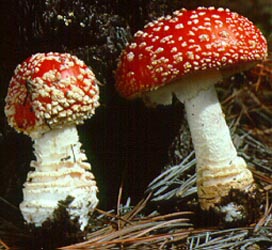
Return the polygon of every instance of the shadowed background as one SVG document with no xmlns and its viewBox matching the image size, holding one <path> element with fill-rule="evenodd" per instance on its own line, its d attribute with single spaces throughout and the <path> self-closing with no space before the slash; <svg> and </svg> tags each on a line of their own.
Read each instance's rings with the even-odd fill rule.
<svg viewBox="0 0 272 250">
<path fill-rule="evenodd" d="M 0 163 L 1 167 L 0 182 L 0 197 L 17 207 L 22 199 L 22 186 L 25 181 L 31 159 L 33 159 L 31 140 L 22 134 L 18 134 L 7 125 L 3 110 L 5 97 L 10 79 L 16 66 L 33 53 L 51 51 L 68 52 L 76 55 L 92 68 L 101 84 L 101 104 L 94 117 L 78 128 L 82 144 L 92 165 L 92 170 L 96 177 L 99 189 L 100 208 L 109 209 L 116 205 L 119 186 L 123 179 L 124 201 L 129 196 L 135 204 L 141 197 L 148 183 L 158 174 L 168 161 L 168 149 L 179 129 L 180 124 L 183 119 L 183 108 L 181 104 L 176 104 L 169 107 L 160 107 L 156 109 L 148 109 L 139 101 L 130 102 L 120 98 L 114 88 L 114 72 L 119 54 L 135 32 L 140 29 L 149 21 L 183 7 L 190 9 L 201 5 L 206 6 L 227 7 L 247 17 L 260 27 L 268 38 L 268 31 L 272 29 L 272 9 L 271 0 L 199 1 L 135 0 L 101 0 L 97 1 L 81 0 L 72 1 L 58 0 L 12 0 L 8 1 L 2 0 L 0 4 L 1 45 L 0 58 Z M 4 203 L 0 210 L 0 215 L 8 218 L 9 214 Z"/>
</svg>

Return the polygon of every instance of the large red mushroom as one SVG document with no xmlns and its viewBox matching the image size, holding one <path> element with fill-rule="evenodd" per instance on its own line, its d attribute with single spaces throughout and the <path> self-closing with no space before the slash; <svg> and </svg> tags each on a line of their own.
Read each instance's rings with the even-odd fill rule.
<svg viewBox="0 0 272 250">
<path fill-rule="evenodd" d="M 14 127 L 17 132 L 22 132 L 31 137 L 34 142 L 34 152 L 36 159 L 30 164 L 34 171 L 29 172 L 23 191 L 24 198 L 20 206 L 24 219 L 38 227 L 47 219 L 52 219 L 53 212 L 58 206 L 58 202 L 64 200 L 70 195 L 73 199 L 67 209 L 71 219 L 76 219 L 80 225 L 82 231 L 87 225 L 89 214 L 96 207 L 98 200 L 96 196 L 97 188 L 93 174 L 89 171 L 91 167 L 85 154 L 81 149 L 76 126 L 92 116 L 99 105 L 99 91 L 96 78 L 91 70 L 78 58 L 67 53 L 38 53 L 28 58 L 16 68 L 8 89 L 6 100 L 5 112 L 10 126 Z"/>
<path fill-rule="evenodd" d="M 259 29 L 255 27 L 251 21 L 240 15 L 227 9 L 210 7 L 200 7 L 195 10 L 183 10 L 175 11 L 172 16 L 165 16 L 147 24 L 143 30 L 136 33 L 133 40 L 125 49 L 121 55 L 116 72 L 116 89 L 124 98 L 131 99 L 141 97 L 148 103 L 153 105 L 162 104 L 172 104 L 173 94 L 184 104 L 197 160 L 197 185 L 199 200 L 202 209 L 207 210 L 220 204 L 222 197 L 226 197 L 231 189 L 248 190 L 252 188 L 254 182 L 252 174 L 243 158 L 238 155 L 231 138 L 229 129 L 226 123 L 215 89 L 214 85 L 230 75 L 246 70 L 255 65 L 267 56 L 267 42 Z"/>
</svg>

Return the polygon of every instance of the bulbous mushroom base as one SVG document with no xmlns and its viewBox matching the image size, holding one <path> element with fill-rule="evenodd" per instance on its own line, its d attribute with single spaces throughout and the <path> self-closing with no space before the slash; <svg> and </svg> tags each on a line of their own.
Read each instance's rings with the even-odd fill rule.
<svg viewBox="0 0 272 250">
<path fill-rule="evenodd" d="M 233 161 L 229 162 L 229 164 L 222 167 L 222 165 L 218 166 L 198 166 L 197 171 L 197 175 L 198 177 L 197 182 L 198 190 L 198 194 L 200 205 L 203 210 L 209 210 L 209 209 L 219 205 L 223 197 L 228 197 L 230 190 L 235 189 L 240 190 L 246 192 L 250 192 L 253 186 L 254 180 L 252 174 L 248 168 L 243 158 L 237 156 Z"/>
<path fill-rule="evenodd" d="M 54 210 L 58 207 L 60 201 L 65 201 L 67 197 L 71 197 L 71 201 L 66 208 L 71 220 L 77 220 L 82 231 L 83 231 L 87 224 L 89 219 L 89 215 L 98 204 L 98 200 L 96 194 L 98 190 L 93 175 L 90 171 L 91 167 L 89 163 L 85 162 L 86 156 L 80 149 L 81 144 L 79 142 L 76 127 L 68 127 L 66 128 L 53 130 L 45 134 L 41 137 L 35 140 L 34 145 L 36 160 L 31 162 L 31 167 L 33 167 L 34 171 L 29 172 L 23 191 L 24 200 L 20 205 L 20 209 L 27 223 L 33 224 L 37 227 L 42 226 L 42 223 L 48 219 L 52 219 Z"/>
</svg>

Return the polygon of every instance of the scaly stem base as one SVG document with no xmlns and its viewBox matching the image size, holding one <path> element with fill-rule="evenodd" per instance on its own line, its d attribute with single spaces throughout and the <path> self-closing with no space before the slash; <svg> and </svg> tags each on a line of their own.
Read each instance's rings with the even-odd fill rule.
<svg viewBox="0 0 272 250">
<path fill-rule="evenodd" d="M 37 227 L 41 226 L 46 219 L 52 219 L 53 212 L 58 206 L 58 201 L 64 201 L 69 196 L 73 198 L 67 209 L 71 219 L 77 219 L 80 225 L 81 230 L 83 231 L 89 220 L 89 214 L 96 207 L 98 200 L 96 196 L 97 188 L 93 174 L 89 171 L 91 167 L 89 163 L 85 162 L 86 156 L 80 149 L 81 145 L 79 141 L 77 130 L 75 126 L 71 126 L 61 129 L 55 129 L 34 140 L 34 153 L 37 159 L 31 162 L 31 166 L 35 170 L 28 173 L 27 180 L 24 186 L 23 193 L 24 199 L 20 206 L 23 216 L 28 223 L 33 223 Z"/>
</svg>

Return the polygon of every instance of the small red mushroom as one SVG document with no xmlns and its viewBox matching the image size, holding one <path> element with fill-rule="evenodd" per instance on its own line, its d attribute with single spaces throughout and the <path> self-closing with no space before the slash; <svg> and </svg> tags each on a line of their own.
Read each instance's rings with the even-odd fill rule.
<svg viewBox="0 0 272 250">
<path fill-rule="evenodd" d="M 219 204 L 222 197 L 227 196 L 231 188 L 242 190 L 248 189 L 254 182 L 251 172 L 247 168 L 246 163 L 241 157 L 237 156 L 237 152 L 232 142 L 228 126 L 225 121 L 223 113 L 215 91 L 214 85 L 225 77 L 238 72 L 243 71 L 253 66 L 267 56 L 267 42 L 259 29 L 255 27 L 251 21 L 244 17 L 227 9 L 210 7 L 210 8 L 199 7 L 195 10 L 185 10 L 175 11 L 173 15 L 159 18 L 147 24 L 143 30 L 136 33 L 133 40 L 122 53 L 116 72 L 116 89 L 124 98 L 131 99 L 141 96 L 148 104 L 172 104 L 173 93 L 184 104 L 191 133 L 197 161 L 197 180 L 198 194 L 201 207 L 206 210 Z"/>
<path fill-rule="evenodd" d="M 91 70 L 78 58 L 67 53 L 51 53 L 38 53 L 28 58 L 16 68 L 8 89 L 6 100 L 5 112 L 10 126 L 14 127 L 16 131 L 29 135 L 34 141 L 34 153 L 37 160 L 30 162 L 35 171 L 29 173 L 23 191 L 24 199 L 20 206 L 21 211 L 27 223 L 33 223 L 37 226 L 41 226 L 46 219 L 52 219 L 54 209 L 56 209 L 60 200 L 65 200 L 69 195 L 74 198 L 68 208 L 71 219 L 77 218 L 82 231 L 87 224 L 89 214 L 99 202 L 96 196 L 97 189 L 93 174 L 89 171 L 92 167 L 86 161 L 87 157 L 80 149 L 81 145 L 79 141 L 76 125 L 91 117 L 99 105 L 99 91 L 96 78 Z"/>
</svg>

